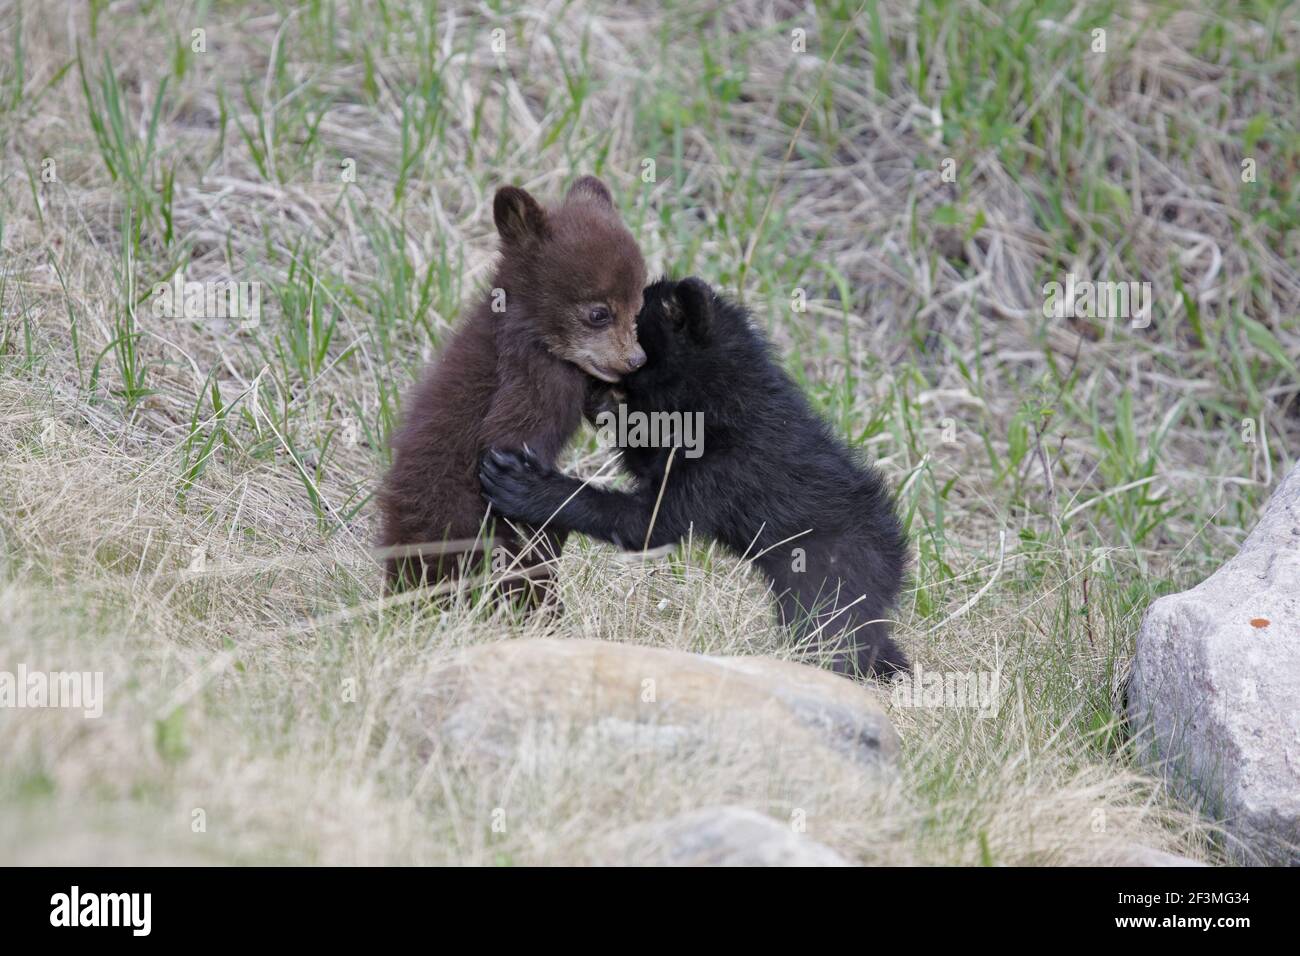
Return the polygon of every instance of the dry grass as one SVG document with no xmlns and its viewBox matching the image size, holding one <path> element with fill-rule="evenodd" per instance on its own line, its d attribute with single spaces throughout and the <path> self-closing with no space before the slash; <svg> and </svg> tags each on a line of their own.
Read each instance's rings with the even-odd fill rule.
<svg viewBox="0 0 1300 956">
<path fill-rule="evenodd" d="M 1153 595 L 1201 576 L 1238 544 L 1300 436 L 1297 21 L 1283 2 L 1246 2 L 1223 14 L 1159 4 L 881 4 L 877 19 L 856 4 L 597 5 L 542 3 L 504 14 L 476 5 L 96 3 L 63 7 L 0 1 L 0 238 L 0 668 L 103 670 L 108 701 L 98 721 L 64 710 L 0 711 L 0 847 L 11 862 L 551 863 L 595 860 L 613 830 L 680 809 L 739 801 L 781 819 L 808 809 L 810 834 L 867 863 L 1078 864 L 1117 860 L 1131 841 L 1217 860 L 1213 830 L 1132 767 L 1113 704 L 1141 613 Z M 553 195 L 574 173 L 596 170 L 610 182 L 654 269 L 701 276 L 744 295 L 816 402 L 895 482 L 917 546 L 916 578 L 899 613 L 900 638 L 927 670 L 998 670 L 1008 694 L 996 719 L 955 708 L 891 708 L 906 749 L 898 777 L 873 783 L 710 755 L 648 767 L 578 750 L 546 766 L 487 776 L 415 756 L 394 742 L 408 692 L 448 647 L 546 632 L 726 653 L 788 653 L 757 581 L 735 562 L 700 546 L 646 566 L 581 542 L 563 558 L 565 617 L 521 623 L 466 607 L 447 614 L 379 600 L 369 501 L 403 389 L 485 275 L 493 248 L 489 197 L 505 181 Z M 265 315 L 253 331 L 153 315 L 148 290 L 182 266 L 186 279 L 261 281 Z M 1101 281 L 1150 281 L 1156 302 L 1152 324 L 1044 318 L 1042 285 L 1070 273 Z M 592 471 L 604 457 L 584 434 L 575 467 Z M 1107 53 L 1090 52 L 1092 28 L 1107 29 Z M 206 29 L 207 53 L 189 51 L 194 27 Z M 490 829 L 493 808 L 507 808 L 506 833 Z M 807 30 L 807 52 L 791 52 L 794 28 Z M 808 312 L 790 310 L 795 288 L 807 290 Z M 1240 180 L 1245 157 L 1257 161 L 1257 182 Z"/>
</svg>

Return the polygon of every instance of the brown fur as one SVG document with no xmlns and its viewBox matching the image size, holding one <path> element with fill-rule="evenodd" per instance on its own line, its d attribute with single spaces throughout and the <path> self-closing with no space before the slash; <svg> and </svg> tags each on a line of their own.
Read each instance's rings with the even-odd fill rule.
<svg viewBox="0 0 1300 956">
<path fill-rule="evenodd" d="M 553 464 L 580 422 L 591 377 L 611 381 L 637 368 L 646 358 L 637 343 L 635 324 L 645 282 L 645 265 L 636 242 L 617 216 L 608 189 L 595 177 L 581 177 L 561 203 L 547 212 L 525 190 L 505 186 L 495 195 L 494 216 L 502 244 L 490 288 L 504 290 L 504 312 L 494 312 L 492 291 L 470 312 L 409 397 L 402 424 L 392 439 L 393 463 L 379 494 L 382 517 L 381 546 L 402 550 L 386 560 L 388 587 L 395 591 L 462 575 L 470 565 L 483 569 L 486 506 L 478 480 L 479 459 L 488 447 L 528 447 L 542 460 Z M 521 570 L 525 576 L 506 579 L 506 590 L 527 592 L 530 604 L 547 595 L 551 574 L 541 563 L 558 555 L 564 535 L 550 535 L 520 558 L 522 539 L 507 525 L 495 527 L 493 567 Z M 592 326 L 593 309 L 603 306 L 611 315 L 603 329 Z"/>
</svg>

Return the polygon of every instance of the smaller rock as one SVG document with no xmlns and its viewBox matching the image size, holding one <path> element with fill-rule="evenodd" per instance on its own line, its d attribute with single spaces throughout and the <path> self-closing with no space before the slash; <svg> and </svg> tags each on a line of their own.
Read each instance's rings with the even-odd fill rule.
<svg viewBox="0 0 1300 956">
<path fill-rule="evenodd" d="M 769 817 L 744 807 L 724 805 L 689 812 L 663 820 L 635 825 L 618 832 L 605 845 L 600 863 L 645 866 L 770 866 L 841 867 L 853 865 L 834 850 L 803 835 Z"/>
<path fill-rule="evenodd" d="M 1111 865 L 1118 866 L 1149 867 L 1205 867 L 1209 864 L 1140 844 L 1130 843 L 1119 848 Z"/>
</svg>

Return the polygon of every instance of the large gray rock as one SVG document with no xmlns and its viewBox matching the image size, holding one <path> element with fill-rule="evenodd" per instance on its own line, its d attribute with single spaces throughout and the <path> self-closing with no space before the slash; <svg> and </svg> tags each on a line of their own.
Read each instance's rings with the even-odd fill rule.
<svg viewBox="0 0 1300 956">
<path fill-rule="evenodd" d="M 624 753 L 689 753 L 717 747 L 738 758 L 791 754 L 865 768 L 892 762 L 899 754 L 899 736 L 871 692 L 862 685 L 817 668 L 762 657 L 716 657 L 637 645 L 590 640 L 504 640 L 456 652 L 423 681 L 416 702 L 416 718 L 427 743 L 449 756 L 486 765 L 516 766 L 572 757 L 576 749 L 597 747 Z"/>
<path fill-rule="evenodd" d="M 792 827 L 744 807 L 724 805 L 693 811 L 663 820 L 635 825 L 617 833 L 603 847 L 601 862 L 639 866 L 848 866 L 852 864 L 830 848 L 794 831 Z"/>
<path fill-rule="evenodd" d="M 1300 468 L 1295 468 L 1275 491 L 1259 522 L 1235 557 L 1194 589 L 1159 599 L 1148 609 L 1138 637 L 1129 696 L 1129 719 L 1138 732 L 1140 753 L 1166 771 L 1175 789 L 1223 820 L 1233 840 L 1233 854 L 1244 861 L 1300 862 L 1300 655 Z"/>
</svg>

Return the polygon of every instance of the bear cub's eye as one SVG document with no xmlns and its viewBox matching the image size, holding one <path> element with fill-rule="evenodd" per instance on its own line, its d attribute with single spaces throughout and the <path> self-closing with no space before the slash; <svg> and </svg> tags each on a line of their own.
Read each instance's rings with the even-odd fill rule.
<svg viewBox="0 0 1300 956">
<path fill-rule="evenodd" d="M 587 316 L 587 321 L 593 328 L 600 328 L 609 325 L 613 319 L 612 314 L 609 309 L 604 306 L 595 306 L 589 312 Z"/>
</svg>

